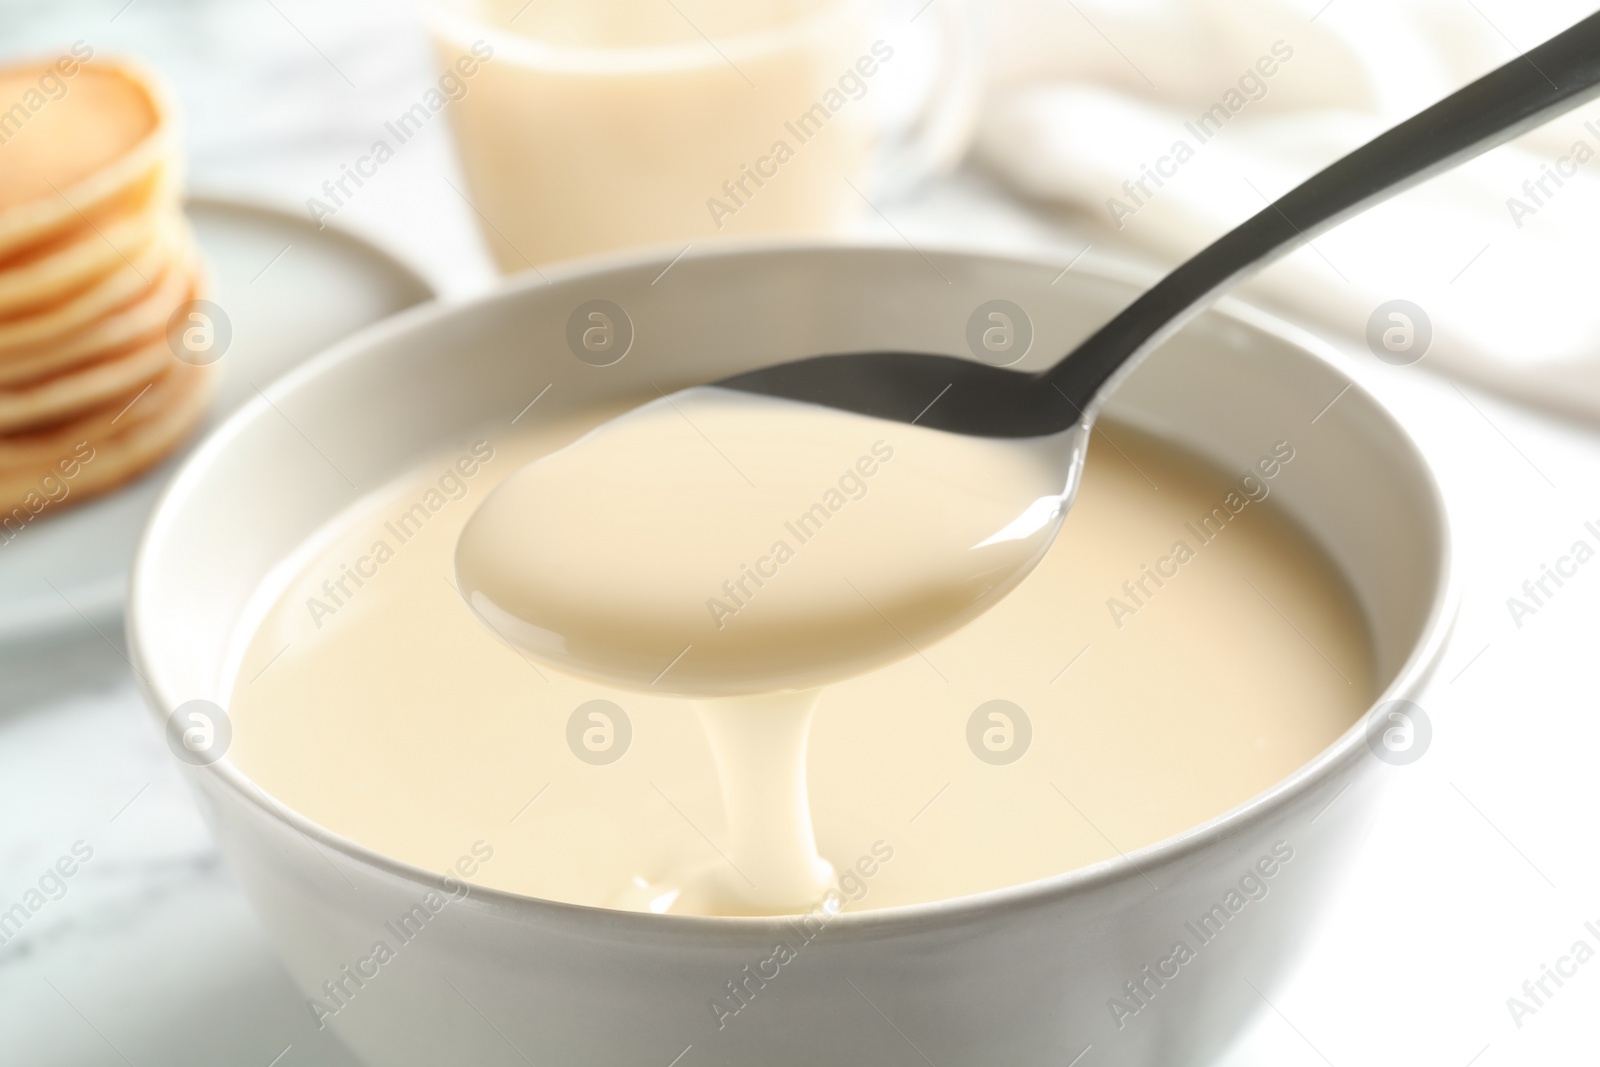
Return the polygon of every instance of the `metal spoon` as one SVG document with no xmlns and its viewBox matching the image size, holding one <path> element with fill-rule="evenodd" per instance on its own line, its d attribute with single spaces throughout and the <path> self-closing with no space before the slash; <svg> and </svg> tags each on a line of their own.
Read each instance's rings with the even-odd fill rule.
<svg viewBox="0 0 1600 1067">
<path fill-rule="evenodd" d="M 895 660 L 957 629 L 1004 597 L 1043 558 L 1075 493 L 1098 403 L 1120 377 L 1227 286 L 1358 211 L 1600 93 L 1600 15 L 1595 15 L 1334 164 L 1185 263 L 1049 370 L 1032 375 L 947 356 L 892 352 L 819 356 L 733 377 L 646 404 L 512 474 L 483 502 L 464 529 L 457 547 L 457 587 L 489 629 L 533 659 L 610 685 L 703 698 L 808 690 Z M 820 412 L 792 404 L 751 405 L 724 391 L 760 394 L 919 426 L 893 442 L 899 481 L 882 484 L 867 535 L 811 539 L 783 520 L 808 512 L 814 493 L 854 460 L 819 447 Z M 762 572 L 775 588 L 756 596 L 757 577 L 734 590 L 754 545 L 770 544 L 768 535 L 783 538 L 772 558 L 804 555 L 805 581 Z M 742 441 L 763 472 L 731 479 L 722 449 L 699 447 L 713 438 Z M 941 510 L 958 491 L 970 502 L 959 518 Z M 954 459 L 948 433 L 973 437 Z M 929 470 L 952 475 L 939 489 L 927 480 Z M 688 421 L 687 450 L 671 445 Z M 569 500 L 582 506 L 551 509 L 549 500 Z M 893 605 L 893 623 L 872 598 Z M 869 592 L 857 582 L 865 574 L 878 584 Z"/>
<path fill-rule="evenodd" d="M 1140 360 L 1231 286 L 1365 209 L 1578 106 L 1600 95 L 1600 14 L 1593 15 L 1406 121 L 1329 166 L 1185 262 L 1048 370 L 1024 373 L 954 357 L 904 352 L 872 352 L 816 356 L 737 375 L 714 383 L 721 388 L 790 399 L 973 436 L 1010 438 L 1052 435 L 1093 420 L 1103 396 Z M 927 400 L 943 393 L 930 409 Z"/>
</svg>

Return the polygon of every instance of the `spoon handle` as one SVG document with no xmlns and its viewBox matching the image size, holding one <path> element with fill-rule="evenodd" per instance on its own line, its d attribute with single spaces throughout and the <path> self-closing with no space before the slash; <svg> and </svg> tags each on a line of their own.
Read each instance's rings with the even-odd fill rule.
<svg viewBox="0 0 1600 1067">
<path fill-rule="evenodd" d="M 1040 375 L 1092 418 L 1098 408 L 1097 394 L 1178 329 L 1226 289 L 1368 207 L 1502 143 L 1600 95 L 1600 16 L 1598 12 L 1397 126 L 1324 169 L 1179 266 L 1063 359 Z"/>
</svg>

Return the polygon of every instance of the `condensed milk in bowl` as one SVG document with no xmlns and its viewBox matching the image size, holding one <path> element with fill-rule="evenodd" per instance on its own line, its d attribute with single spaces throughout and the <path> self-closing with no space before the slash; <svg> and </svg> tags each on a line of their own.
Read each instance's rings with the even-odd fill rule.
<svg viewBox="0 0 1600 1067">
<path fill-rule="evenodd" d="M 1396 760 L 1384 733 L 1440 657 L 1453 608 L 1448 529 L 1433 478 L 1401 427 L 1309 337 L 1238 303 L 1205 313 L 1139 367 L 1107 403 L 1072 510 L 1036 563 L 988 609 L 929 639 L 871 572 L 851 576 L 872 613 L 854 647 L 872 645 L 874 619 L 905 646 L 755 701 L 712 690 L 716 672 L 602 677 L 527 651 L 473 592 L 494 585 L 457 553 L 516 554 L 520 520 L 550 536 L 596 502 L 576 483 L 536 482 L 514 511 L 497 504 L 546 457 L 571 455 L 611 418 L 682 389 L 815 352 L 901 348 L 993 359 L 971 330 L 1002 299 L 1023 343 L 1017 365 L 1052 360 L 1137 290 L 1128 279 L 1081 268 L 1053 287 L 1059 266 L 959 252 L 927 252 L 952 285 L 929 287 L 929 262 L 906 248 L 763 245 L 687 253 L 653 286 L 680 248 L 577 264 L 460 307 L 419 309 L 352 339 L 286 378 L 204 444 L 169 490 L 140 551 L 128 621 L 151 706 L 190 772 L 210 824 L 317 1020 L 371 1064 L 487 1063 L 1040 1064 L 1089 1054 L 1107 1064 L 1198 1063 L 1224 1049 L 1290 964 Z M 968 491 L 959 441 L 932 460 L 915 427 L 895 426 L 857 441 L 822 435 L 782 514 L 725 573 L 682 550 L 661 584 L 704 572 L 708 618 L 725 632 L 806 602 L 807 584 L 872 532 L 887 502 Z M 619 536 L 594 536 L 591 581 L 601 602 L 650 604 L 652 572 L 606 554 L 619 545 L 675 544 L 695 523 L 672 510 L 689 467 L 636 512 L 604 512 Z M 760 485 L 777 474 L 728 427 L 695 408 L 662 423 L 662 449 L 695 450 Z M 599 312 L 611 334 L 603 353 L 582 342 Z M 494 515 L 515 519 L 491 536 L 471 530 Z"/>
</svg>

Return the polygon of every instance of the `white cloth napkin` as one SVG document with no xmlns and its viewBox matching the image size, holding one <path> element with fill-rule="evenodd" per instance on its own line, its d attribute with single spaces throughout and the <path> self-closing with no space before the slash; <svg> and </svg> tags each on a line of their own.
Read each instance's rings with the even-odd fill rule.
<svg viewBox="0 0 1600 1067">
<path fill-rule="evenodd" d="M 995 0 L 990 28 L 993 81 L 975 149 L 981 163 L 1028 197 L 1069 205 L 1097 219 L 1104 248 L 1124 241 L 1164 260 L 1178 262 L 1358 144 L 1593 12 L 1592 0 L 1384 0 Z M 1581 416 L 1600 419 L 1600 106 L 1590 105 L 1346 223 L 1252 280 L 1244 294 L 1361 339 L 1378 308 L 1393 300 L 1411 300 L 1431 322 L 1432 342 L 1421 365 Z M 1400 323 L 1382 313 L 1379 334 Z"/>
</svg>

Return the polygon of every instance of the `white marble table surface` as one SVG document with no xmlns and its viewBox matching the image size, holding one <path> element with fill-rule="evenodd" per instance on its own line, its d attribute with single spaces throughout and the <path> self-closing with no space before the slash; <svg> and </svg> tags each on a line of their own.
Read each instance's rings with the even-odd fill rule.
<svg viewBox="0 0 1600 1067">
<path fill-rule="evenodd" d="M 1296 973 L 1224 1061 L 1233 1067 L 1434 1064 L 1456 1067 L 1591 1061 L 1600 1009 L 1600 964 L 1583 968 L 1536 1014 L 1514 1024 L 1505 1001 L 1570 946 L 1600 914 L 1600 849 L 1596 848 L 1597 656 L 1600 568 L 1581 570 L 1544 609 L 1516 626 L 1504 603 L 1600 517 L 1600 437 L 1592 427 L 1570 424 L 1446 383 L 1419 368 L 1390 368 L 1351 345 L 1348 366 L 1401 413 L 1445 480 L 1467 581 L 1462 616 L 1444 669 L 1423 702 L 1436 727 L 1432 747 L 1418 763 L 1394 770 L 1390 801 Z M 318 1031 L 220 860 L 143 707 L 118 645 L 85 627 L 77 643 L 0 662 L 0 909 L 8 906 L 79 840 L 94 856 L 0 953 L 0 1065 L 290 1066 L 354 1064 L 328 1031 Z M 376 3 L 0 0 L 0 56 L 57 48 L 76 39 L 145 55 L 171 76 L 187 110 L 193 184 L 300 204 L 428 79 L 432 60 L 404 5 Z M 340 220 L 411 260 L 450 295 L 478 290 L 492 278 L 467 210 L 441 180 L 455 173 L 443 132 L 435 127 L 341 213 Z M 907 239 L 1038 250 L 1068 260 L 1084 245 L 1071 224 L 1016 205 L 977 175 L 965 174 L 885 211 Z M 897 236 L 881 220 L 863 226 Z"/>
</svg>

